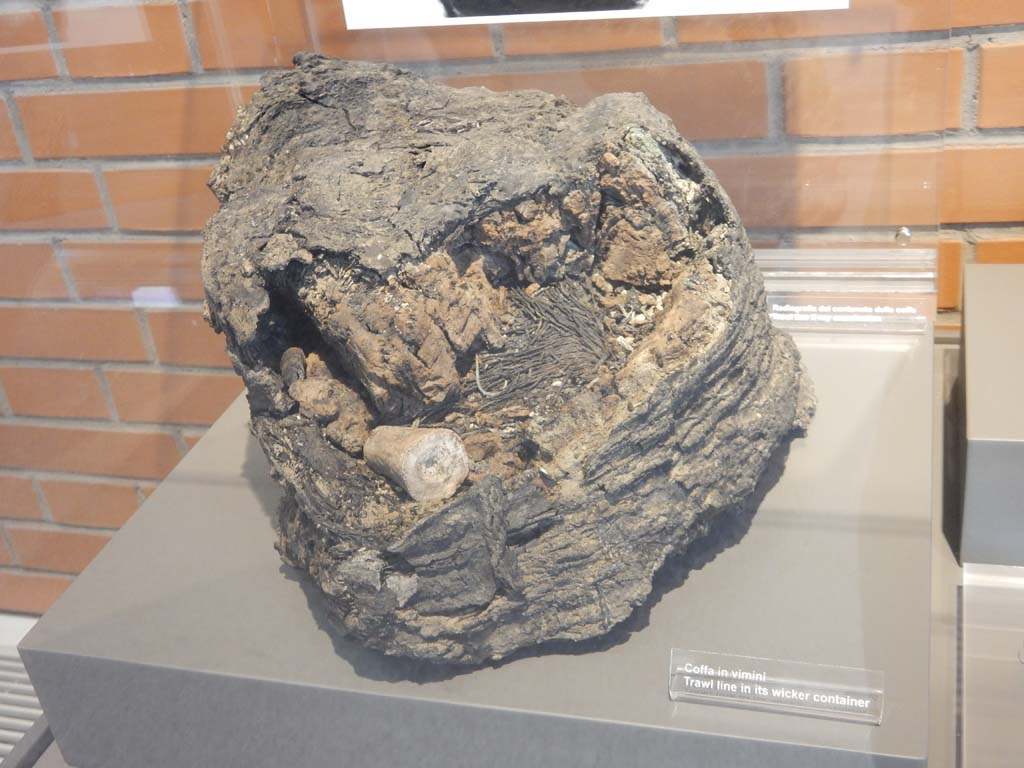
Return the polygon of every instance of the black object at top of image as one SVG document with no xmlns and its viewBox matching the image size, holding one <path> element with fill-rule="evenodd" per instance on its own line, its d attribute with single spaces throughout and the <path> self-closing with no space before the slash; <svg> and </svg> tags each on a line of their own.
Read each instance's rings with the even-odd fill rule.
<svg viewBox="0 0 1024 768">
<path fill-rule="evenodd" d="M 635 9 L 643 5 L 647 0 L 442 0 L 447 17 L 470 16 L 509 15 L 541 13 L 606 11 Z"/>
</svg>

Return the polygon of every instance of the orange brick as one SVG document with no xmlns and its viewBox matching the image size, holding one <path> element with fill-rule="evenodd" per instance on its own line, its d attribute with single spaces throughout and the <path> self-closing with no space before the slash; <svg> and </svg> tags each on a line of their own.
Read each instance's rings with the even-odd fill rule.
<svg viewBox="0 0 1024 768">
<path fill-rule="evenodd" d="M 129 298 L 140 288 L 168 288 L 181 300 L 201 300 L 204 295 L 200 273 L 201 242 L 184 240 L 166 241 L 141 240 L 133 242 L 101 243 L 79 242 L 65 242 L 63 246 L 65 257 L 80 296 L 88 298 Z"/>
<path fill-rule="evenodd" d="M 949 310 L 958 309 L 960 305 L 962 262 L 962 243 L 958 240 L 943 240 L 938 243 L 937 276 L 937 307 L 941 310 Z"/>
<path fill-rule="evenodd" d="M 16 415 L 67 418 L 86 418 L 107 419 L 109 415 L 96 373 L 91 370 L 63 368 L 0 367 L 0 379 L 12 409 Z"/>
<path fill-rule="evenodd" d="M 1002 46 L 983 46 L 981 51 L 980 97 L 979 102 L 978 123 L 981 128 L 1015 127 L 1024 126 L 1024 45 L 1006 45 Z"/>
<path fill-rule="evenodd" d="M 107 375 L 119 416 L 124 420 L 184 424 L 212 424 L 242 391 L 242 383 L 237 377 L 221 375 L 111 371 Z"/>
<path fill-rule="evenodd" d="M 11 565 L 13 562 L 13 556 L 6 544 L 4 540 L 0 537 L 0 566 L 7 565 Z"/>
<path fill-rule="evenodd" d="M 1024 8 L 1019 0 L 953 0 L 951 26 L 958 28 L 965 27 L 1024 23 Z"/>
<path fill-rule="evenodd" d="M 30 308 L 26 307 L 0 307 L 0 356 L 84 360 L 112 360 L 139 361 L 147 359 L 137 320 L 133 312 L 124 310 Z"/>
<path fill-rule="evenodd" d="M 458 87 L 481 85 L 494 90 L 538 89 L 564 96 L 581 105 L 599 94 L 618 92 L 644 92 L 655 106 L 673 118 L 680 132 L 690 140 L 700 140 L 762 137 L 767 134 L 768 127 L 765 65 L 759 62 L 724 62 L 718 63 L 567 71 L 476 76 L 451 78 L 447 82 Z M 722 109 L 723 94 L 729 94 L 729 109 Z"/>
<path fill-rule="evenodd" d="M 786 131 L 792 135 L 821 136 L 905 134 L 960 127 L 961 84 L 963 76 L 963 52 L 958 49 L 954 51 L 928 51 L 885 54 L 818 56 L 785 62 Z"/>
<path fill-rule="evenodd" d="M 67 291 L 64 280 L 53 256 L 49 245 L 33 244 L 23 245 L 0 245 L 0 298 L 67 298 Z"/>
<path fill-rule="evenodd" d="M 188 72 L 191 68 L 179 11 L 176 3 L 135 5 L 112 5 L 93 8 L 54 9 L 54 19 L 69 72 L 73 77 L 97 77 L 140 76 L 182 72 Z"/>
<path fill-rule="evenodd" d="M 13 127 L 6 104 L 0 110 L 0 159 L 17 159 L 21 157 L 21 153 L 17 143 Z"/>
<path fill-rule="evenodd" d="M 80 573 L 92 560 L 111 538 L 106 535 L 8 525 L 6 531 L 16 554 L 18 564 L 28 568 L 42 569 L 72 573 Z"/>
<path fill-rule="evenodd" d="M 31 519 L 42 519 L 42 514 L 31 480 L 24 478 L 5 476 L 0 476 L 0 518 Z"/>
<path fill-rule="evenodd" d="M 306 10 L 308 3 L 304 0 L 266 0 L 255 4 L 248 0 L 200 0 L 189 3 L 203 67 L 209 69 L 288 66 L 295 52 L 312 49 Z"/>
<path fill-rule="evenodd" d="M 736 14 L 717 16 L 683 17 L 677 20 L 678 40 L 685 43 L 787 39 L 807 37 L 867 34 L 947 29 L 949 25 L 949 10 L 946 4 L 932 0 L 851 0 L 849 10 L 752 14 Z M 968 3 L 974 0 L 955 0 L 959 3 Z"/>
<path fill-rule="evenodd" d="M 315 49 L 324 54 L 343 58 L 382 61 L 429 61 L 441 59 L 466 59 L 490 57 L 493 53 L 489 27 L 482 25 L 451 26 L 398 29 L 346 30 L 341 4 L 333 0 L 309 0 L 308 26 Z"/>
<path fill-rule="evenodd" d="M 999 238 L 980 240 L 975 245 L 975 261 L 982 263 L 1015 264 L 1024 264 L 1024 238 Z"/>
<path fill-rule="evenodd" d="M 191 435 L 187 434 L 183 436 L 185 442 L 188 449 L 191 450 L 201 440 L 205 433 L 203 434 L 195 434 Z"/>
<path fill-rule="evenodd" d="M 34 229 L 99 228 L 108 226 L 94 175 L 87 171 L 0 171 L 0 229 Z"/>
<path fill-rule="evenodd" d="M 936 225 L 938 216 L 936 182 L 939 170 L 939 156 L 933 151 L 902 151 L 882 154 L 814 154 L 790 156 L 734 156 L 708 159 L 736 206 L 745 225 L 749 227 L 804 227 Z"/>
<path fill-rule="evenodd" d="M 160 363 L 220 367 L 231 367 L 230 361 L 227 356 L 224 337 L 215 333 L 205 321 L 200 312 L 174 311 L 161 312 L 152 310 L 146 314 Z"/>
<path fill-rule="evenodd" d="M 29 79 L 55 77 L 57 73 L 55 61 L 51 52 L 46 28 L 41 13 L 34 11 L 4 14 L 0 15 L 0 79 L 5 80 Z"/>
<path fill-rule="evenodd" d="M 0 611 L 7 611 L 34 614 L 42 614 L 54 603 L 71 583 L 71 578 L 59 575 L 0 572 Z"/>
<path fill-rule="evenodd" d="M 40 158 L 162 155 L 175 154 L 206 154 L 220 152 L 226 132 L 233 122 L 238 107 L 248 101 L 255 87 L 203 87 L 150 90 L 29 95 L 18 97 L 17 102 L 33 155 Z"/>
<path fill-rule="evenodd" d="M 158 168 L 106 171 L 105 176 L 115 214 L 122 229 L 160 231 L 200 231 L 217 209 L 217 201 L 206 185 L 212 168 L 206 166 L 182 168 Z"/>
<path fill-rule="evenodd" d="M 54 520 L 58 523 L 97 527 L 118 528 L 126 522 L 139 506 L 138 498 L 135 488 L 131 486 L 111 484 L 44 480 L 41 484 Z"/>
<path fill-rule="evenodd" d="M 543 23 L 513 24 L 505 26 L 503 30 L 505 53 L 509 55 L 533 55 L 557 53 L 582 53 L 649 48 L 662 46 L 661 20 L 650 18 L 638 19 L 626 19 Z"/>
<path fill-rule="evenodd" d="M 942 221 L 949 223 L 988 222 L 1011 222 L 1024 220 L 1024 147 L 993 147 L 959 148 L 947 147 L 943 154 L 942 195 Z"/>
<path fill-rule="evenodd" d="M 165 433 L 55 427 L 41 427 L 18 424 L 0 424 L 0 466 L 138 478 L 161 479 L 175 466 L 180 457 L 176 442 L 172 436 Z"/>
</svg>

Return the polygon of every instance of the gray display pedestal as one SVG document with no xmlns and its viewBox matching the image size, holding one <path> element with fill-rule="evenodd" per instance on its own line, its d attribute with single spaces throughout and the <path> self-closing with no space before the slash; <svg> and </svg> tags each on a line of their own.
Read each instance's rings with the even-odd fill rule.
<svg viewBox="0 0 1024 768">
<path fill-rule="evenodd" d="M 78 768 L 320 766 L 416 768 L 582 766 L 830 766 L 922 766 L 928 750 L 932 443 L 932 351 L 930 335 L 846 337 L 808 334 L 798 340 L 818 392 L 820 409 L 807 438 L 794 443 L 783 475 L 738 543 L 694 556 L 688 577 L 633 622 L 633 633 L 586 653 L 555 653 L 516 660 L 497 668 L 429 675 L 334 637 L 303 578 L 282 566 L 273 547 L 272 520 L 279 495 L 260 450 L 247 431 L 245 402 L 236 402 L 21 644 L 22 655 L 64 757 Z M 670 649 L 674 647 L 876 669 L 885 673 L 885 715 L 880 727 L 670 701 L 666 692 Z"/>
<path fill-rule="evenodd" d="M 1020 297 L 1024 287 L 1024 265 L 969 264 L 965 270 L 964 299 L 965 456 L 963 515 L 961 558 L 963 562 L 1013 566 L 1024 566 L 1024 440 L 1024 406 L 1020 402 L 1021 382 L 1024 377 L 1024 337 L 1018 332 Z"/>
</svg>

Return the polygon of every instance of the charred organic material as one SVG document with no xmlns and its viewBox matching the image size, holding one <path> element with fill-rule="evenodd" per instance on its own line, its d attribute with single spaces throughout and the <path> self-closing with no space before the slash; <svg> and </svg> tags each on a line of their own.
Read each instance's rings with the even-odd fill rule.
<svg viewBox="0 0 1024 768">
<path fill-rule="evenodd" d="M 747 503 L 773 452 L 809 422 L 814 401 L 792 340 L 772 327 L 747 238 L 731 204 L 695 151 L 641 95 L 602 96 L 581 108 L 542 92 L 493 93 L 483 89 L 454 90 L 392 67 L 303 56 L 293 70 L 269 74 L 229 134 L 227 152 L 210 181 L 222 205 L 206 232 L 203 267 L 210 322 L 225 334 L 231 359 L 247 385 L 254 430 L 285 490 L 279 545 L 284 559 L 308 572 L 344 632 L 385 653 L 462 664 L 497 660 L 542 641 L 591 638 L 606 633 L 646 599 L 661 563 L 707 531 L 721 511 Z"/>
</svg>

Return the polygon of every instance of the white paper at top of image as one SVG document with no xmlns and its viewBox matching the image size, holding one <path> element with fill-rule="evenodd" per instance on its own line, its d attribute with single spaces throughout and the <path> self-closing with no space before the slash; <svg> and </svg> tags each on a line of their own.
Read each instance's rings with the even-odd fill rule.
<svg viewBox="0 0 1024 768">
<path fill-rule="evenodd" d="M 340 0 L 344 7 L 347 29 L 364 29 L 479 24 L 502 24 L 547 21 L 573 21 L 599 19 L 739 14 L 773 12 L 829 10 L 849 9 L 849 0 L 649 0 L 639 8 L 628 10 L 560 13 L 514 14 L 447 18 L 441 0 Z"/>
</svg>

